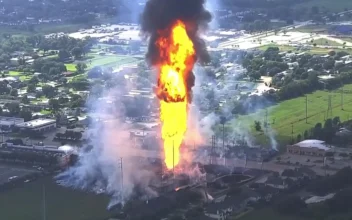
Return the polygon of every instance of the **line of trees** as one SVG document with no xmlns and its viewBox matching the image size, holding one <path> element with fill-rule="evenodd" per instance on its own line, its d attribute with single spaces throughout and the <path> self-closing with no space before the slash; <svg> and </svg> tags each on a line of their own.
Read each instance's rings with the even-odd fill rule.
<svg viewBox="0 0 352 220">
<path fill-rule="evenodd" d="M 66 130 L 65 133 L 56 133 L 55 138 L 55 139 L 62 140 L 73 140 L 77 141 L 81 139 L 82 137 L 82 133 L 80 132 L 70 130 Z"/>
</svg>

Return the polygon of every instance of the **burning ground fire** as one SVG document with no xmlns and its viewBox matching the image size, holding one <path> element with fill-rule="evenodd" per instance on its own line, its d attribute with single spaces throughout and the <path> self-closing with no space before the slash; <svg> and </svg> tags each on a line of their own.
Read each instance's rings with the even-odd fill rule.
<svg viewBox="0 0 352 220">
<path fill-rule="evenodd" d="M 170 28 L 162 31 L 160 31 L 160 37 L 156 42 L 160 55 L 160 61 L 157 65 L 159 74 L 158 79 L 158 85 L 156 89 L 157 96 L 160 100 L 160 119 L 162 123 L 162 138 L 164 142 L 165 163 L 167 168 L 170 169 L 177 165 L 180 160 L 180 149 L 187 127 L 188 103 L 190 100 L 189 90 L 186 79 L 189 77 L 193 68 L 195 61 L 195 52 L 194 45 L 187 33 L 185 23 L 178 19 Z"/>
</svg>

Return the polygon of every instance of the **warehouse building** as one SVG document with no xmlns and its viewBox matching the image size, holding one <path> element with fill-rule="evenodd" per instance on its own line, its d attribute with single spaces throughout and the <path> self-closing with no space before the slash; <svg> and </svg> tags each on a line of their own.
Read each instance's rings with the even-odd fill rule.
<svg viewBox="0 0 352 220">
<path fill-rule="evenodd" d="M 0 120 L 0 130 L 4 132 L 6 131 L 10 131 L 13 127 L 19 124 L 24 123 L 24 119 L 23 118 L 7 117 L 2 117 L 1 115 Z"/>
<path fill-rule="evenodd" d="M 305 155 L 309 156 L 313 156 L 324 157 L 326 152 L 330 151 L 333 149 L 324 142 L 326 141 L 316 140 L 305 140 L 303 141 L 302 141 L 293 145 L 288 145 L 287 148 L 287 152 L 291 154 Z"/>
<path fill-rule="evenodd" d="M 56 129 L 56 120 L 54 119 L 37 119 L 15 125 L 22 131 L 28 131 L 42 134 L 46 132 L 52 131 L 52 130 Z"/>
</svg>

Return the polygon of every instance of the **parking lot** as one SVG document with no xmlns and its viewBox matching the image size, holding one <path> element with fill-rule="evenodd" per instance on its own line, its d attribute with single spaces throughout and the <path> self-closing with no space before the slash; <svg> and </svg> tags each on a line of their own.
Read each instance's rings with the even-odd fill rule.
<svg viewBox="0 0 352 220">
<path fill-rule="evenodd" d="M 12 177 L 17 176 L 17 178 L 20 178 L 34 173 L 39 172 L 39 171 L 34 168 L 30 167 L 30 168 L 18 166 L 19 165 L 1 164 L 0 162 L 0 185 L 9 181 L 9 178 Z"/>
</svg>

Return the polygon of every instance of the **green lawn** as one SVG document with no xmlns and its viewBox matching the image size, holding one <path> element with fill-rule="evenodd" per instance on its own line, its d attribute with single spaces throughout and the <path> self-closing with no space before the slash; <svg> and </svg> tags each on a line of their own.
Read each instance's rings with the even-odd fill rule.
<svg viewBox="0 0 352 220">
<path fill-rule="evenodd" d="M 131 56 L 113 55 L 105 55 L 88 54 L 88 55 L 92 55 L 95 57 L 87 62 L 88 68 L 91 68 L 95 66 L 112 66 L 110 67 L 121 65 L 133 63 L 135 63 L 139 61 L 140 60 L 136 58 Z"/>
<path fill-rule="evenodd" d="M 312 48 L 308 50 L 299 50 L 296 48 L 292 46 L 285 45 L 269 44 L 270 45 L 266 45 L 258 47 L 257 49 L 262 50 L 264 51 L 270 47 L 277 47 L 281 50 L 279 51 L 290 51 L 298 53 L 302 52 L 306 52 L 311 54 L 315 54 L 322 55 L 328 54 L 329 51 L 334 50 L 335 52 L 344 51 L 351 53 L 352 52 L 352 48 L 340 49 L 330 49 L 326 48 L 314 47 L 312 45 Z"/>
<path fill-rule="evenodd" d="M 280 51 L 296 51 L 296 48 L 292 46 L 285 45 L 269 44 L 267 45 L 266 45 L 258 47 L 258 49 L 265 51 L 266 50 L 270 47 L 278 47 Z"/>
<path fill-rule="evenodd" d="M 312 44 L 316 43 L 317 45 L 332 46 L 341 46 L 343 45 L 334 41 L 323 38 L 319 38 L 319 39 L 314 40 Z"/>
<path fill-rule="evenodd" d="M 300 134 L 303 136 L 304 131 L 313 127 L 319 122 L 323 123 L 326 118 L 331 118 L 331 116 L 327 114 L 329 91 L 318 91 L 308 95 L 308 123 L 305 122 L 305 97 L 301 97 L 285 101 L 282 102 L 274 106 L 268 108 L 268 122 L 276 134 L 276 138 L 281 145 L 288 143 L 291 139 L 292 127 L 293 125 L 293 136 L 296 140 L 297 135 Z M 265 110 L 261 110 L 252 114 L 239 116 L 233 120 L 231 126 L 248 130 L 254 135 L 257 142 L 266 145 L 270 143 L 269 137 L 262 132 L 255 131 L 254 126 L 254 122 L 255 120 L 263 122 L 265 117 Z M 342 121 L 344 121 L 352 118 L 352 94 L 344 94 L 344 109 L 341 110 L 341 93 L 331 93 L 332 117 L 339 116 Z M 344 90 L 350 90 L 352 93 L 352 84 L 344 85 Z"/>
<path fill-rule="evenodd" d="M 303 26 L 295 29 L 295 31 L 297 31 L 305 33 L 319 32 L 320 33 L 327 32 L 327 31 L 329 27 L 329 25 L 305 25 L 307 26 Z"/>
<path fill-rule="evenodd" d="M 313 6 L 326 7 L 329 11 L 334 12 L 340 12 L 345 10 L 345 8 L 350 9 L 352 9 L 352 1 L 350 0 L 312 0 L 308 1 L 308 0 L 303 3 L 299 4 L 294 7 L 298 8 L 302 8 L 303 7 L 310 8 Z"/>
<path fill-rule="evenodd" d="M 65 64 L 65 65 L 67 69 L 67 71 L 74 72 L 76 71 L 76 64 L 70 63 L 69 64 Z"/>
<path fill-rule="evenodd" d="M 22 75 L 22 73 L 17 71 L 9 71 L 9 76 L 18 76 Z"/>
<path fill-rule="evenodd" d="M 48 220 L 61 220 L 65 219 L 70 220 L 101 220 L 106 219 L 111 215 L 106 210 L 109 198 L 105 196 L 100 196 L 93 194 L 76 191 L 56 185 L 51 177 L 47 177 L 30 183 L 26 183 L 24 186 L 8 191 L 0 193 L 0 204 L 1 210 L 0 215 L 0 219 L 13 220 L 37 220 L 42 219 L 42 210 L 43 204 L 42 199 L 43 185 L 45 185 L 46 193 L 46 204 L 47 210 L 46 212 Z"/>
</svg>

